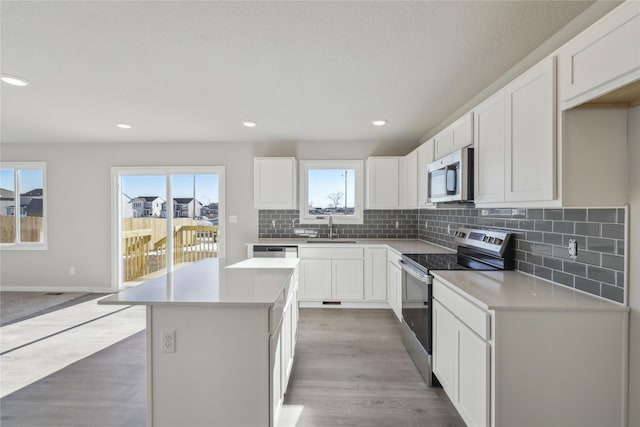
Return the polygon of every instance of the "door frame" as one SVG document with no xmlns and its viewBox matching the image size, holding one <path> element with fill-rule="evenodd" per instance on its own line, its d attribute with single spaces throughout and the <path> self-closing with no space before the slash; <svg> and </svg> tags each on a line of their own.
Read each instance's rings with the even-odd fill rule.
<svg viewBox="0 0 640 427">
<path fill-rule="evenodd" d="M 226 253 L 225 212 L 226 201 L 225 194 L 225 166 L 113 166 L 111 170 L 111 290 L 116 292 L 122 289 L 123 266 L 121 260 L 122 251 L 121 226 L 121 176 L 127 176 L 158 175 L 166 177 L 166 190 L 167 204 L 171 199 L 171 175 L 218 175 L 218 234 L 219 238 L 218 257 L 223 259 Z M 173 226 L 173 215 L 167 215 L 167 230 L 171 230 Z M 167 236 L 167 243 L 173 246 L 173 233 L 169 232 Z M 173 269 L 173 262 L 167 259 L 167 270 Z"/>
</svg>

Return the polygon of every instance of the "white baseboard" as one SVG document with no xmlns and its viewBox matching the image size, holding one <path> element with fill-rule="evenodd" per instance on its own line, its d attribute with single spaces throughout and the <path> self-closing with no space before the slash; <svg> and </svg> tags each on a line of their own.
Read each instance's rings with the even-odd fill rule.
<svg viewBox="0 0 640 427">
<path fill-rule="evenodd" d="M 56 287 L 52 286 L 48 287 L 28 286 L 0 286 L 0 291 L 13 292 L 64 292 L 74 292 L 97 293 L 102 293 L 107 294 L 115 292 L 110 289 L 101 288 L 83 287 Z"/>
<path fill-rule="evenodd" d="M 299 308 L 331 308 L 364 309 L 391 309 L 390 305 L 386 302 L 342 302 L 339 304 L 325 304 L 321 301 L 299 301 Z"/>
</svg>

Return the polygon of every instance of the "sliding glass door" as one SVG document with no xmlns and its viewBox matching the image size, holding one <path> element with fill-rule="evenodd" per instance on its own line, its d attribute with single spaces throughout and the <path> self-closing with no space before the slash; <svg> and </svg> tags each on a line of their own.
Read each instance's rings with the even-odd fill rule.
<svg viewBox="0 0 640 427">
<path fill-rule="evenodd" d="M 112 173 L 114 182 L 114 288 L 120 289 L 126 286 L 133 286 L 173 270 L 206 258 L 224 256 L 224 167 L 148 167 L 144 168 L 114 168 Z"/>
</svg>

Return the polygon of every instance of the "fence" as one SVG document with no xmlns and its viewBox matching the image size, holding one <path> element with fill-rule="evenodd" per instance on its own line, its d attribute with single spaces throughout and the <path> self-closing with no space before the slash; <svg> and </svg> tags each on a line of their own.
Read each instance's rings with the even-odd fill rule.
<svg viewBox="0 0 640 427">
<path fill-rule="evenodd" d="M 173 259 L 175 264 L 186 262 L 195 262 L 202 259 L 216 257 L 218 256 L 218 226 L 183 225 L 174 232 L 174 248 Z M 156 265 L 158 270 L 166 267 L 166 257 L 167 253 L 166 240 L 166 236 L 164 238 L 156 242 L 153 249 L 156 255 Z"/>
<path fill-rule="evenodd" d="M 129 281 L 145 275 L 150 272 L 150 254 L 149 247 L 152 237 L 152 231 L 149 229 L 145 230 L 133 230 L 123 232 L 124 245 L 123 249 L 125 254 L 124 261 L 124 277 L 125 281 Z"/>
<path fill-rule="evenodd" d="M 28 216 L 20 218 L 21 238 L 21 242 L 38 242 L 42 241 L 43 225 L 43 217 Z M 0 218 L 0 243 L 14 243 L 16 235 L 15 232 L 15 217 L 2 215 Z"/>
<path fill-rule="evenodd" d="M 164 237 L 166 237 L 166 233 L 167 223 L 165 218 L 143 217 L 145 218 L 123 218 L 121 221 L 122 232 L 138 230 L 150 230 L 151 234 L 151 238 L 148 249 L 153 250 L 153 243 L 157 242 Z M 186 218 L 175 218 L 173 221 L 175 227 L 179 227 L 185 225 L 197 225 L 198 221 Z"/>
</svg>

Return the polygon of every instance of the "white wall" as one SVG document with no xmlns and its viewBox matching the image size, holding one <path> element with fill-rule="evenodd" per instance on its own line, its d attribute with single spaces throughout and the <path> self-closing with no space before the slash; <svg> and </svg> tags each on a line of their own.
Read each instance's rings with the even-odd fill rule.
<svg viewBox="0 0 640 427">
<path fill-rule="evenodd" d="M 629 174 L 629 228 L 629 252 L 628 256 L 629 262 L 628 278 L 629 290 L 629 304 L 631 309 L 630 322 L 630 348 L 629 357 L 630 363 L 629 382 L 629 426 L 640 426 L 640 373 L 640 266 L 638 262 L 640 258 L 640 133 L 640 106 L 628 111 Z"/>
<path fill-rule="evenodd" d="M 238 224 L 227 223 L 227 258 L 243 258 L 246 253 L 244 243 L 257 239 L 257 211 L 253 209 L 253 156 L 294 156 L 300 159 L 363 159 L 370 155 L 400 155 L 411 151 L 416 142 L 406 142 L 391 144 L 357 141 L 344 142 L 224 143 L 126 144 L 2 144 L 2 161 L 47 161 L 48 235 L 48 251 L 0 251 L 0 287 L 5 290 L 111 291 L 111 166 L 191 166 L 206 165 L 226 167 L 226 214 L 238 216 Z M 76 276 L 68 276 L 69 266 L 76 267 Z M 84 207 L 88 200 L 92 206 L 90 215 Z M 80 204 L 83 209 L 75 209 Z"/>
</svg>

